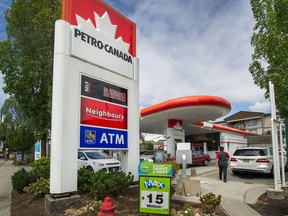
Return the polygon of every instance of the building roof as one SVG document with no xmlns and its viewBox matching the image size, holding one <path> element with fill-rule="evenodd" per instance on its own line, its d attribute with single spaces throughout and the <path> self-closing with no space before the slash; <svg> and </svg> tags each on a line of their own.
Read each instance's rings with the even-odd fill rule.
<svg viewBox="0 0 288 216">
<path fill-rule="evenodd" d="M 261 117 L 264 117 L 265 115 L 265 113 L 259 112 L 240 111 L 240 112 L 234 114 L 226 118 L 224 118 L 224 121 L 227 122 L 231 122 L 245 120 L 253 119 Z"/>
</svg>

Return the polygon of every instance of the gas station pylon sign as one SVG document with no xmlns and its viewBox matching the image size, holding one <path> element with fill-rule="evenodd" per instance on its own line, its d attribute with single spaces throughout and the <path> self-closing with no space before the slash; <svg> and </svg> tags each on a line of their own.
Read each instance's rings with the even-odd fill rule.
<svg viewBox="0 0 288 216">
<path fill-rule="evenodd" d="M 62 20 L 56 20 L 55 30 L 52 111 L 51 148 L 50 194 L 57 194 L 77 191 L 77 153 L 79 148 L 92 149 L 106 149 L 120 151 L 123 172 L 132 172 L 137 182 L 137 165 L 134 161 L 139 161 L 139 154 L 135 154 L 139 149 L 139 81 L 138 60 L 136 56 L 136 25 L 104 2 L 99 0 L 63 0 Z"/>
</svg>

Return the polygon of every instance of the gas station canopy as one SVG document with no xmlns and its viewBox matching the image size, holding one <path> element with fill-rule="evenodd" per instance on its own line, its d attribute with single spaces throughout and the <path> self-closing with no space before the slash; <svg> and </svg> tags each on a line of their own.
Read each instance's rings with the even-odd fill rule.
<svg viewBox="0 0 288 216">
<path fill-rule="evenodd" d="M 146 133 L 165 134 L 168 126 L 168 120 L 173 119 L 182 121 L 182 127 L 185 131 L 185 135 L 191 135 L 203 133 L 207 133 L 207 126 L 205 130 L 205 124 L 200 122 L 214 120 L 223 116 L 229 113 L 231 109 L 231 105 L 227 100 L 220 97 L 214 96 L 201 95 L 199 96 L 189 96 L 168 100 L 152 106 L 145 108 L 141 110 L 140 128 L 141 132 Z M 215 124 L 209 125 L 209 129 L 213 130 L 213 128 L 217 130 L 231 130 L 227 127 L 220 127 L 222 128 L 215 127 Z M 241 130 L 233 131 L 230 132 L 238 132 Z"/>
</svg>

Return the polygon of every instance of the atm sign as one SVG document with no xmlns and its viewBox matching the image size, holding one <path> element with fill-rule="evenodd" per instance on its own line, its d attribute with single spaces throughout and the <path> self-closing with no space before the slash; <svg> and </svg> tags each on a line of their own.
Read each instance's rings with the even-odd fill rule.
<svg viewBox="0 0 288 216">
<path fill-rule="evenodd" d="M 80 129 L 80 148 L 91 148 L 112 149 L 124 149 L 128 148 L 128 141 L 127 136 L 128 132 L 123 130 L 117 130 L 105 128 L 91 127 L 85 126 L 81 126 Z"/>
</svg>

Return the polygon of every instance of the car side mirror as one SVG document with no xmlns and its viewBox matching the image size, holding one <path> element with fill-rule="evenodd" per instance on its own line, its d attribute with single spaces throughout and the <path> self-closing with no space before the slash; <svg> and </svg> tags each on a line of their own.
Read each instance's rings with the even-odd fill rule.
<svg viewBox="0 0 288 216">
<path fill-rule="evenodd" d="M 80 160 L 86 160 L 86 158 L 84 157 L 80 157 Z"/>
</svg>

